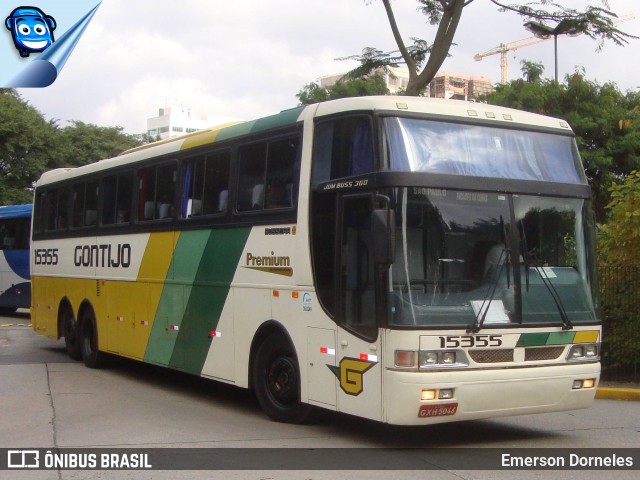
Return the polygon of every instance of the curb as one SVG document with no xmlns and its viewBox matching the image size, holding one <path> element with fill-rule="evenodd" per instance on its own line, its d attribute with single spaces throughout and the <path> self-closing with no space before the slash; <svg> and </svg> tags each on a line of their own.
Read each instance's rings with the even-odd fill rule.
<svg viewBox="0 0 640 480">
<path fill-rule="evenodd" d="M 601 388 L 603 387 L 597 389 L 595 399 L 625 400 L 640 401 L 640 389 L 636 388 Z"/>
</svg>

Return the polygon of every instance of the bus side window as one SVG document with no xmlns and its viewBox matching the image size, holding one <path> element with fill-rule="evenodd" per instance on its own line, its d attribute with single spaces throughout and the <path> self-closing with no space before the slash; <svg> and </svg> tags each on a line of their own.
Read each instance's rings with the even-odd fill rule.
<svg viewBox="0 0 640 480">
<path fill-rule="evenodd" d="M 172 218 L 174 213 L 175 185 L 176 187 L 177 168 L 175 163 L 172 163 L 158 167 L 152 167 L 140 170 L 138 177 L 138 221 L 144 221 L 155 220 Z"/>
<path fill-rule="evenodd" d="M 72 185 L 71 210 L 70 224 L 71 228 L 76 228 L 84 226 L 83 217 L 84 210 L 85 192 L 85 184 L 83 183 Z"/>
<path fill-rule="evenodd" d="M 203 199 L 203 213 L 207 215 L 226 211 L 227 207 L 229 177 L 230 155 L 230 151 L 226 151 L 208 155 L 204 174 L 205 180 Z"/>
<path fill-rule="evenodd" d="M 102 225 L 124 224 L 129 223 L 132 201 L 132 189 L 133 183 L 132 178 L 132 174 L 121 174 L 107 177 L 103 181 L 102 212 Z"/>
<path fill-rule="evenodd" d="M 240 175 L 238 187 L 237 211 L 289 208 L 295 205 L 295 192 L 297 184 L 295 174 L 298 155 L 299 137 L 295 136 L 245 146 L 240 148 Z"/>
<path fill-rule="evenodd" d="M 183 197 L 181 208 L 181 218 L 189 218 L 201 215 L 209 215 L 227 211 L 230 152 L 225 152 L 212 153 L 189 159 L 184 164 L 184 174 Z"/>
<path fill-rule="evenodd" d="M 240 169 L 238 188 L 237 211 L 261 210 L 264 205 L 264 190 L 266 158 L 266 143 L 263 142 L 244 146 L 239 149 Z"/>
<path fill-rule="evenodd" d="M 294 171 L 298 147 L 297 137 L 295 138 L 289 138 L 272 142 L 268 146 L 268 151 L 266 177 L 266 201 L 265 208 L 269 209 L 286 208 L 292 207 L 294 202 L 293 196 L 294 176 Z"/>
<path fill-rule="evenodd" d="M 322 122 L 316 126 L 314 140 L 312 184 L 316 185 L 333 179 L 370 173 L 374 168 L 374 161 L 371 120 L 365 116 L 357 116 Z"/>
<path fill-rule="evenodd" d="M 85 201 L 83 217 L 84 222 L 84 226 L 95 226 L 97 223 L 98 199 L 99 191 L 99 185 L 97 181 L 88 182 L 85 192 Z"/>
<path fill-rule="evenodd" d="M 59 218 L 58 213 L 58 208 L 59 204 L 58 199 L 58 190 L 51 190 L 46 193 L 45 202 L 46 206 L 45 210 L 46 212 L 44 218 L 45 223 L 44 223 L 46 231 L 55 231 L 58 227 L 58 222 Z"/>
</svg>

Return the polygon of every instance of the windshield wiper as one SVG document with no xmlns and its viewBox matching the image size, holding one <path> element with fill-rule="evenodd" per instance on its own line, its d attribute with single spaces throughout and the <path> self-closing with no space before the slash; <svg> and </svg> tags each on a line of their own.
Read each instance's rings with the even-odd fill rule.
<svg viewBox="0 0 640 480">
<path fill-rule="evenodd" d="M 536 268 L 545 286 L 553 299 L 557 309 L 559 313 L 563 323 L 563 330 L 569 330 L 573 329 L 572 323 L 569 319 L 565 309 L 558 293 L 546 272 L 544 269 L 546 267 L 536 267 Z"/>
<path fill-rule="evenodd" d="M 525 269 L 525 273 L 526 291 L 529 292 L 530 281 L 530 277 L 528 255 L 528 247 L 526 235 L 524 227 L 524 222 L 520 221 L 521 232 L 522 244 L 522 256 Z"/>
<path fill-rule="evenodd" d="M 498 261 L 499 268 L 492 284 L 489 288 L 475 317 L 473 324 L 468 327 L 466 331 L 468 333 L 475 333 L 479 332 L 483 325 L 492 302 L 503 271 L 510 255 L 508 248 L 503 248 L 500 254 Z M 504 262 L 502 261 L 503 257 L 506 258 Z"/>
</svg>

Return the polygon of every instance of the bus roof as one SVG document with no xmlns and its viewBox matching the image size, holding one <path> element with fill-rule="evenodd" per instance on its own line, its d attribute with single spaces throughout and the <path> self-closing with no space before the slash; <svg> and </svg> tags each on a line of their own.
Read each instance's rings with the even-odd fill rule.
<svg viewBox="0 0 640 480">
<path fill-rule="evenodd" d="M 421 97 L 397 96 L 369 96 L 338 99 L 307 106 L 300 106 L 269 116 L 250 121 L 226 124 L 130 149 L 115 157 L 73 169 L 63 168 L 45 172 L 37 183 L 37 186 L 152 158 L 171 154 L 255 133 L 292 125 L 306 118 L 319 118 L 340 113 L 374 111 L 381 112 L 416 113 L 451 120 L 483 121 L 498 127 L 510 125 L 514 126 L 541 128 L 556 130 L 560 133 L 572 133 L 568 123 L 559 119 L 508 108 L 459 100 L 450 100 Z"/>
<path fill-rule="evenodd" d="M 0 206 L 0 219 L 25 218 L 31 217 L 32 211 L 32 204 L 21 204 L 23 205 L 5 206 Z"/>
</svg>

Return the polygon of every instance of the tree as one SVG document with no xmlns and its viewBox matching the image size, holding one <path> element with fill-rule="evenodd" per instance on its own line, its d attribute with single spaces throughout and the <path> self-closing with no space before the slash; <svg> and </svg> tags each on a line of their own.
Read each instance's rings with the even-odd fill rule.
<svg viewBox="0 0 640 480">
<path fill-rule="evenodd" d="M 623 180 L 611 187 L 611 202 L 607 205 L 608 223 L 599 226 L 598 248 L 599 252 L 599 275 L 606 326 L 603 344 L 604 358 L 606 365 L 613 367 L 633 366 L 640 353 L 640 345 L 637 341 L 640 324 L 640 298 L 637 291 L 640 274 L 640 171 L 633 171 Z"/>
<path fill-rule="evenodd" d="M 544 66 L 538 62 L 533 62 L 524 60 L 521 62 L 523 75 L 527 82 L 532 83 L 541 83 L 542 77 L 544 70 Z"/>
<path fill-rule="evenodd" d="M 45 170 L 63 167 L 76 167 L 117 155 L 124 150 L 142 144 L 141 139 L 135 136 L 124 134 L 121 127 L 100 127 L 73 120 L 70 125 L 61 129 L 55 121 L 45 121 L 40 112 L 23 100 L 15 90 L 0 89 L 0 205 L 24 203 L 32 202 L 33 184 Z"/>
<path fill-rule="evenodd" d="M 360 96 L 383 95 L 388 95 L 389 91 L 384 78 L 380 73 L 374 73 L 365 78 L 344 78 L 337 81 L 334 85 L 327 87 L 322 87 L 316 83 L 309 83 L 296 95 L 301 105 L 307 105 L 323 101 L 340 98 Z"/>
<path fill-rule="evenodd" d="M 608 223 L 600 225 L 600 233 L 598 248 L 604 265 L 631 265 L 640 266 L 640 170 L 634 170 L 627 176 L 610 187 L 611 201 L 607 206 L 608 214 Z"/>
<path fill-rule="evenodd" d="M 102 127 L 75 120 L 70 122 L 69 126 L 58 130 L 58 146 L 60 153 L 57 166 L 72 167 L 80 166 L 117 155 L 123 151 L 141 144 L 136 136 L 123 133 L 122 127 Z"/>
<path fill-rule="evenodd" d="M 39 112 L 20 97 L 16 91 L 11 89 L 0 89 L 0 205 L 32 202 L 32 194 L 29 188 L 42 172 L 47 168 L 56 131 L 55 123 L 45 121 Z"/>
<path fill-rule="evenodd" d="M 606 206 L 610 201 L 609 187 L 618 179 L 623 178 L 632 171 L 640 168 L 640 122 L 629 122 L 626 128 L 620 129 L 620 119 L 633 118 L 633 109 L 638 103 L 638 93 L 621 93 L 615 84 L 609 83 L 602 85 L 586 79 L 583 72 L 578 71 L 566 77 L 566 83 L 540 79 L 534 82 L 527 82 L 516 80 L 504 85 L 498 85 L 495 91 L 483 98 L 489 103 L 562 118 L 568 121 L 575 133 L 578 146 L 584 165 L 586 174 L 593 191 L 595 212 L 599 222 L 606 221 Z"/>
<path fill-rule="evenodd" d="M 382 0 L 395 42 L 399 50 L 389 53 L 382 63 L 390 65 L 401 60 L 409 69 L 409 80 L 406 91 L 407 95 L 419 95 L 435 76 L 448 54 L 465 8 L 477 0 L 417 0 L 419 5 L 418 10 L 427 17 L 430 25 L 437 25 L 437 30 L 432 44 L 413 38 L 413 45 L 407 46 L 402 36 L 389 0 Z M 610 40 L 621 46 L 627 43 L 633 36 L 625 33 L 615 27 L 613 21 L 618 16 L 609 10 L 607 0 L 602 0 L 603 7 L 588 5 L 583 11 L 564 7 L 549 0 L 541 0 L 534 2 L 508 4 L 498 0 L 485 0 L 492 3 L 502 11 L 514 13 L 528 20 L 558 23 L 562 22 L 574 33 L 581 33 L 599 41 L 599 48 L 605 40 Z M 364 0 L 370 3 L 374 0 Z"/>
</svg>

